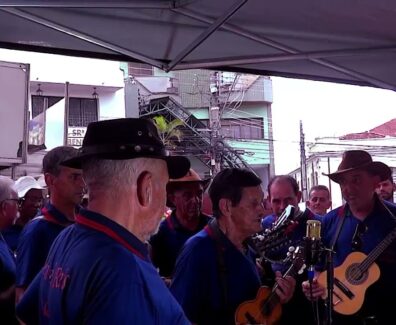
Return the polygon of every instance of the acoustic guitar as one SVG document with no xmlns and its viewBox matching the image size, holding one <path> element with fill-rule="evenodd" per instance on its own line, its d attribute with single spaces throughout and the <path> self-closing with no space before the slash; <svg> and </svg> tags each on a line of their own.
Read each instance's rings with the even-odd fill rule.
<svg viewBox="0 0 396 325">
<path fill-rule="evenodd" d="M 340 314 L 349 315 L 356 313 L 363 305 L 365 293 L 368 287 L 378 280 L 380 276 L 380 270 L 375 261 L 389 245 L 393 242 L 396 237 L 396 227 L 371 251 L 369 255 L 359 252 L 354 252 L 350 253 L 342 264 L 334 269 L 333 307 L 334 310 Z M 327 271 L 320 273 L 318 279 L 318 283 L 327 289 Z"/>
<path fill-rule="evenodd" d="M 279 284 L 275 284 L 272 290 L 267 287 L 260 287 L 260 288 L 255 299 L 244 302 L 236 309 L 235 318 L 236 325 L 246 325 L 250 324 L 271 325 L 275 324 L 279 319 L 281 315 L 281 304 L 278 296 L 275 291 Z M 305 266 L 304 261 L 304 256 L 302 247 L 297 247 L 291 256 L 292 263 L 288 270 L 284 273 L 283 278 L 289 275 L 294 277 L 303 270 Z"/>
</svg>

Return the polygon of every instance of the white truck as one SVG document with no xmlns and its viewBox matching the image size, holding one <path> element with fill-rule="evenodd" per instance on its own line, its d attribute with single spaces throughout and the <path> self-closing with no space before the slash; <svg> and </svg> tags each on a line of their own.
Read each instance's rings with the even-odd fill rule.
<svg viewBox="0 0 396 325">
<path fill-rule="evenodd" d="M 29 73 L 30 66 L 27 64 L 0 61 L 0 169 L 25 163 L 27 158 L 28 124 Z"/>
</svg>

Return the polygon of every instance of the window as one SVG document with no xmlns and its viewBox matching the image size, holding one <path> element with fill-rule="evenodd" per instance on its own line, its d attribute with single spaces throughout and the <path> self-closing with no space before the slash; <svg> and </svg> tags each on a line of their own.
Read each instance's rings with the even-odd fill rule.
<svg viewBox="0 0 396 325">
<path fill-rule="evenodd" d="M 136 63 L 138 62 L 134 63 L 129 63 L 128 66 L 128 71 L 129 75 L 136 77 L 149 76 L 154 76 L 153 67 L 147 64 L 141 63 Z"/>
<path fill-rule="evenodd" d="M 88 98 L 69 98 L 69 127 L 86 127 L 89 123 L 93 122 L 98 121 L 98 113 L 97 100 Z"/>
<path fill-rule="evenodd" d="M 41 96 L 33 95 L 32 98 L 32 119 L 34 118 L 45 110 L 52 106 L 61 100 L 64 97 L 54 96 Z"/>
<path fill-rule="evenodd" d="M 259 118 L 252 119 L 221 119 L 221 133 L 225 138 L 238 139 L 263 139 L 263 120 Z"/>
</svg>

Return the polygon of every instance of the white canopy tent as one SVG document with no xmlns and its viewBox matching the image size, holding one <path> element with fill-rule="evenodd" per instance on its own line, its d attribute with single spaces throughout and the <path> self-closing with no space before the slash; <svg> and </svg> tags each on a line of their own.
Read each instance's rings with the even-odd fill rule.
<svg viewBox="0 0 396 325">
<path fill-rule="evenodd" d="M 389 0 L 297 0 L 279 0 L 275 1 L 259 0 L 144 0 L 98 1 L 15 0 L 11 1 L 0 1 L 0 47 L 6 48 L 128 61 L 141 61 L 158 67 L 166 71 L 178 69 L 201 68 L 247 72 L 257 74 L 319 80 L 370 86 L 396 90 L 396 2 Z"/>
</svg>

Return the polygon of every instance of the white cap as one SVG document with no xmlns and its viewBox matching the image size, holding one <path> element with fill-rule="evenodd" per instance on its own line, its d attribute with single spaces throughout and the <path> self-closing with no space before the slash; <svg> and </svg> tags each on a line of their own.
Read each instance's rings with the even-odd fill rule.
<svg viewBox="0 0 396 325">
<path fill-rule="evenodd" d="M 33 189 L 37 189 L 42 190 L 44 189 L 34 177 L 30 176 L 23 176 L 16 180 L 15 183 L 14 187 L 18 194 L 18 198 L 23 198 L 29 190 Z"/>
<path fill-rule="evenodd" d="M 47 186 L 47 184 L 46 184 L 44 175 L 40 175 L 42 176 L 39 176 L 37 180 L 40 186 L 45 189 Z"/>
</svg>

